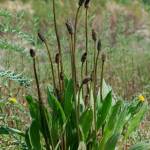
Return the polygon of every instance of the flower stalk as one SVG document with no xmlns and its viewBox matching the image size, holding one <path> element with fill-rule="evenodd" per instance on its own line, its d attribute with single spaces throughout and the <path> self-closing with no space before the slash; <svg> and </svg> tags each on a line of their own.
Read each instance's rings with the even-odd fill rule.
<svg viewBox="0 0 150 150">
<path fill-rule="evenodd" d="M 41 94 L 39 82 L 37 73 L 36 68 L 35 52 L 33 49 L 32 49 L 30 49 L 30 56 L 32 57 L 33 61 L 33 66 L 34 74 L 36 82 L 38 97 L 39 103 L 40 117 L 41 124 L 43 132 L 43 136 L 45 141 L 46 146 L 46 150 L 50 150 L 50 146 L 49 139 L 50 134 L 49 131 L 46 131 L 47 125 L 45 121 L 45 115 L 42 113 L 44 113 L 43 111 L 44 107 L 44 103 L 43 103 Z"/>
<path fill-rule="evenodd" d="M 57 24 L 56 19 L 56 15 L 55 4 L 55 0 L 53 0 L 53 13 L 54 25 L 56 37 L 57 40 L 58 50 L 60 57 L 60 67 L 61 73 L 65 74 L 64 73 L 62 59 L 62 53 L 60 39 L 58 32 Z M 62 93 L 64 90 L 64 80 L 62 80 Z"/>
<path fill-rule="evenodd" d="M 102 92 L 103 88 L 103 83 L 104 69 L 104 65 L 106 60 L 106 56 L 103 52 L 102 57 L 102 62 L 101 71 L 101 75 L 100 88 L 100 100 L 103 101 L 103 90 Z"/>
<path fill-rule="evenodd" d="M 50 66 L 51 64 L 52 76 L 53 80 L 54 90 L 56 93 L 56 84 L 55 77 L 54 68 L 51 55 L 50 51 L 47 40 L 46 40 L 44 36 L 43 36 L 39 31 L 38 36 L 40 39 L 45 45 L 47 52 L 49 60 Z"/>
</svg>

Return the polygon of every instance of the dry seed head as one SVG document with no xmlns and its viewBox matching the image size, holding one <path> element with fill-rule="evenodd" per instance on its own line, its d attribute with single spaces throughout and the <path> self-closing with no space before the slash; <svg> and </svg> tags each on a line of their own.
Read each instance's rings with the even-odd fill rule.
<svg viewBox="0 0 150 150">
<path fill-rule="evenodd" d="M 90 0 L 86 0 L 84 5 L 86 9 L 87 7 L 88 9 L 89 5 Z"/>
<path fill-rule="evenodd" d="M 97 37 L 96 33 L 94 29 L 92 29 L 92 38 L 95 43 L 97 39 Z"/>
<path fill-rule="evenodd" d="M 30 55 L 33 59 L 35 56 L 35 51 L 32 49 L 30 49 Z"/>
<path fill-rule="evenodd" d="M 41 41 L 44 42 L 47 40 L 45 38 L 44 35 L 41 34 L 43 33 L 38 32 L 38 36 Z"/>
<path fill-rule="evenodd" d="M 87 77 L 83 79 L 82 84 L 87 84 L 90 80 L 91 82 L 91 77 Z"/>
<path fill-rule="evenodd" d="M 55 63 L 58 64 L 59 64 L 60 60 L 60 56 L 58 52 L 55 57 Z"/>
<path fill-rule="evenodd" d="M 86 0 L 79 0 L 78 5 L 79 3 L 80 8 L 82 6 L 85 1 Z"/>
<path fill-rule="evenodd" d="M 67 29 L 70 35 L 71 33 L 71 36 L 74 32 L 74 29 L 71 21 L 69 20 L 67 20 L 66 25 Z"/>
<path fill-rule="evenodd" d="M 102 62 L 105 62 L 106 60 L 106 54 L 104 52 L 102 55 Z"/>
<path fill-rule="evenodd" d="M 97 45 L 97 50 L 100 51 L 101 51 L 101 40 L 99 38 Z"/>
<path fill-rule="evenodd" d="M 84 53 L 83 54 L 81 58 L 81 62 L 84 63 L 85 62 L 87 57 L 87 53 L 86 52 Z"/>
</svg>

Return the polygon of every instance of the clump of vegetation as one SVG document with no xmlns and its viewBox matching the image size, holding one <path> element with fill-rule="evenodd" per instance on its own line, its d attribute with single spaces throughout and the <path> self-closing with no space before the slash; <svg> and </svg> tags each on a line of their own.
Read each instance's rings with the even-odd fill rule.
<svg viewBox="0 0 150 150">
<path fill-rule="evenodd" d="M 139 95 L 139 97 L 134 97 L 131 102 L 127 102 L 121 98 L 115 96 L 113 90 L 106 85 L 104 72 L 107 61 L 107 53 L 103 49 L 103 43 L 95 29 L 92 29 L 93 50 L 93 54 L 91 55 L 89 49 L 89 38 L 88 34 L 89 30 L 88 23 L 89 8 L 92 1 L 88 0 L 79 0 L 78 6 L 74 23 L 71 19 L 66 21 L 66 27 L 67 29 L 69 42 L 66 42 L 70 48 L 69 54 L 70 58 L 70 65 L 71 67 L 70 76 L 67 76 L 65 72 L 65 66 L 63 62 L 63 52 L 60 38 L 61 37 L 58 31 L 55 0 L 53 0 L 53 13 L 54 29 L 56 37 L 57 51 L 55 57 L 55 62 L 54 64 L 50 44 L 42 31 L 38 32 L 37 36 L 45 46 L 47 51 L 49 61 L 48 66 L 51 74 L 48 76 L 52 77 L 52 85 L 47 87 L 47 102 L 45 99 L 44 93 L 40 85 L 39 72 L 37 68 L 39 68 L 38 55 L 37 50 L 30 48 L 30 54 L 32 61 L 32 68 L 35 79 L 37 95 L 37 99 L 30 95 L 26 96 L 31 118 L 31 123 L 25 132 L 6 126 L 0 126 L 0 134 L 10 134 L 16 137 L 17 141 L 22 149 L 31 149 L 39 150 L 43 149 L 50 150 L 60 149 L 64 150 L 69 149 L 74 150 L 74 149 L 113 150 L 117 147 L 120 149 L 127 147 L 126 141 L 139 125 L 148 109 L 148 105 L 147 101 L 143 95 Z M 82 61 L 78 62 L 77 53 L 78 30 L 79 26 L 78 22 L 79 16 L 81 10 L 85 12 L 84 32 L 85 44 L 85 51 L 80 56 Z M 10 72 L 6 72 L 3 76 L 28 86 L 32 83 L 25 79 L 20 75 L 13 74 Z M 130 150 L 135 150 L 142 147 L 145 150 L 149 148 L 149 143 L 142 142 L 134 145 L 130 147 Z M 8 98 L 9 103 L 16 103 L 16 98 Z M 90 56 L 92 56 L 92 61 L 87 61 Z M 15 46 L 14 49 L 18 49 Z M 77 67 L 79 63 L 81 65 Z"/>
</svg>

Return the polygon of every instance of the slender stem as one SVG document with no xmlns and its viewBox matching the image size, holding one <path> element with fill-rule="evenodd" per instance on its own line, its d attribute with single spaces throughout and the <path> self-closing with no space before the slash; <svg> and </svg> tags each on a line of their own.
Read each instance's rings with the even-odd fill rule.
<svg viewBox="0 0 150 150">
<path fill-rule="evenodd" d="M 98 51 L 95 61 L 94 68 L 94 94 L 93 92 L 94 98 L 94 123 L 95 131 L 95 135 L 97 133 L 96 122 L 96 105 L 97 97 L 96 92 L 97 78 L 97 69 L 98 59 L 100 51 Z"/>
<path fill-rule="evenodd" d="M 71 35 L 71 53 L 70 51 L 71 55 L 71 61 L 72 75 L 73 82 L 74 92 L 74 99 L 75 105 L 76 119 L 76 124 L 77 122 L 76 127 L 78 137 L 78 141 L 80 139 L 79 126 L 78 127 L 79 123 L 79 120 L 78 111 L 76 97 L 77 90 L 76 87 L 75 76 L 74 71 L 75 69 L 74 62 L 75 64 L 74 59 L 74 46 L 73 39 L 73 35 Z"/>
<path fill-rule="evenodd" d="M 74 67 L 74 53 L 73 40 L 73 35 L 69 36 L 71 37 L 71 52 L 70 50 L 71 56 L 71 62 L 72 76 L 73 81 L 74 79 L 74 83 L 75 85 L 75 80 Z M 76 85 L 75 86 L 76 88 Z"/>
<path fill-rule="evenodd" d="M 61 73 L 64 73 L 62 59 L 62 52 L 61 47 L 60 40 L 57 27 L 56 17 L 55 4 L 55 0 L 53 0 L 53 10 L 54 24 L 55 32 L 57 40 L 58 49 L 60 57 L 60 67 Z M 64 80 L 62 80 L 62 87 L 64 91 Z"/>
<path fill-rule="evenodd" d="M 36 82 L 38 96 L 39 102 L 40 116 L 40 117 L 42 128 L 43 130 L 47 129 L 44 127 L 46 126 L 45 121 L 43 117 L 43 103 L 42 99 L 41 94 L 39 83 L 39 82 L 36 69 L 36 64 L 35 57 L 33 57 L 33 64 L 34 74 Z M 50 150 L 49 143 L 48 139 L 47 134 L 44 133 L 47 133 L 45 130 L 43 135 L 45 140 L 46 145 L 46 149 L 49 150 Z"/>
<path fill-rule="evenodd" d="M 83 80 L 83 73 L 84 65 L 83 67 L 84 63 L 82 63 L 81 68 L 81 83 Z M 82 96 L 84 99 L 84 90 L 82 86 Z"/>
<path fill-rule="evenodd" d="M 58 62 L 57 67 L 57 71 L 59 84 L 59 91 L 63 90 L 61 89 L 61 85 L 60 74 L 59 75 L 60 71 L 60 64 Z"/>
<path fill-rule="evenodd" d="M 79 86 L 78 99 L 78 108 L 77 106 L 78 109 L 77 110 L 78 114 L 78 118 L 80 118 L 80 96 L 81 90 L 83 86 L 83 84 L 81 84 L 80 88 Z"/>
<path fill-rule="evenodd" d="M 48 44 L 47 43 L 46 41 L 45 44 L 47 51 L 50 63 L 52 72 L 52 76 L 53 80 L 54 89 L 56 92 L 56 84 L 55 77 L 53 64 L 52 60 L 51 55 Z"/>
<path fill-rule="evenodd" d="M 77 112 L 77 116 L 79 120 L 80 117 L 80 96 L 81 90 L 83 86 L 83 84 L 81 84 L 80 88 L 79 86 L 78 99 Z M 80 135 L 78 130 L 78 136 L 80 142 Z M 79 131 L 79 126 L 78 129 Z M 78 121 L 78 123 L 79 123 L 79 122 Z M 78 127 L 78 124 L 77 125 Z"/>
<path fill-rule="evenodd" d="M 94 97 L 96 97 L 96 92 L 97 78 L 97 69 L 98 59 L 100 52 L 99 50 L 98 52 L 95 60 L 94 71 Z"/>
<path fill-rule="evenodd" d="M 85 32 L 86 42 L 85 42 L 87 57 L 88 55 L 88 6 L 86 9 L 85 23 Z M 85 64 L 86 62 L 85 67 L 85 76 L 89 75 L 88 74 L 88 61 L 87 60 L 89 59 L 86 59 L 86 60 Z M 87 90 L 87 96 L 89 94 L 89 90 L 88 83 L 86 88 Z"/>
<path fill-rule="evenodd" d="M 86 43 L 86 52 L 88 55 L 88 8 L 86 8 L 86 12 L 85 23 L 85 29 Z M 87 58 L 86 61 L 86 66 L 85 75 L 87 76 L 88 71 L 88 67 Z"/>
<path fill-rule="evenodd" d="M 35 57 L 33 59 L 33 64 L 34 74 L 36 82 L 37 90 L 39 102 L 41 104 L 43 104 L 41 96 L 40 88 L 37 74 L 36 70 L 36 66 Z"/>
<path fill-rule="evenodd" d="M 77 10 L 75 19 L 74 32 L 74 40 L 73 49 L 73 53 L 74 67 L 75 80 L 75 84 L 77 84 L 77 79 L 76 66 L 76 57 L 75 59 L 76 53 L 76 40 L 77 36 L 76 35 L 77 31 L 77 27 L 79 12 L 81 7 L 79 6 Z"/>
<path fill-rule="evenodd" d="M 74 33 L 74 51 L 76 51 L 76 42 L 77 38 L 76 40 L 77 36 L 76 38 L 77 28 L 78 18 L 79 12 L 81 7 L 79 6 L 77 10 L 75 20 Z"/>
<path fill-rule="evenodd" d="M 102 89 L 103 91 L 103 81 L 104 67 L 104 61 L 102 61 L 102 64 L 101 68 L 102 66 L 101 75 L 100 89 L 100 100 L 103 101 L 103 96 L 102 91 L 103 93 Z"/>
<path fill-rule="evenodd" d="M 96 59 L 96 42 L 94 42 L 94 58 L 93 59 L 94 63 L 93 67 L 94 67 Z"/>
</svg>

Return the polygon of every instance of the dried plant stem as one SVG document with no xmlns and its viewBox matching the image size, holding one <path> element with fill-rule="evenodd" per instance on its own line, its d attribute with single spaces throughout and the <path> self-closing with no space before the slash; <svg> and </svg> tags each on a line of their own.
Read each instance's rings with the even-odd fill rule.
<svg viewBox="0 0 150 150">
<path fill-rule="evenodd" d="M 94 67 L 96 59 L 96 40 L 94 43 L 94 55 L 93 60 L 94 64 L 93 67 Z"/>
<path fill-rule="evenodd" d="M 93 80 L 94 84 L 93 82 L 94 88 L 93 94 L 94 98 L 94 121 L 95 135 L 97 133 L 96 122 L 96 106 L 97 96 L 96 92 L 97 78 L 97 68 L 98 60 L 100 52 L 99 50 L 98 52 L 95 60 L 94 67 L 94 75 Z"/>
<path fill-rule="evenodd" d="M 86 52 L 88 55 L 88 8 L 86 8 L 86 12 L 85 21 L 85 30 L 86 44 Z M 88 72 L 88 65 L 87 60 L 86 58 L 86 63 L 85 76 L 87 76 Z"/>
<path fill-rule="evenodd" d="M 88 57 L 88 6 L 86 9 L 85 22 L 85 39 L 86 37 L 85 46 L 85 50 L 87 54 Z M 87 76 L 88 72 L 88 64 L 87 60 L 89 59 L 86 59 L 85 66 L 85 76 Z M 87 96 L 89 93 L 89 88 L 87 84 L 86 88 Z"/>
<path fill-rule="evenodd" d="M 76 98 L 76 94 L 77 92 L 75 78 L 75 74 L 74 69 L 75 71 L 75 67 L 74 62 L 75 64 L 74 60 L 75 62 L 74 57 L 74 45 L 73 40 L 74 42 L 73 37 L 73 36 L 71 33 L 71 53 L 70 51 L 71 55 L 71 61 L 72 75 L 73 82 L 74 92 L 74 99 L 75 105 L 76 119 L 77 126 L 76 127 L 78 137 L 78 141 L 80 139 L 79 126 L 78 127 L 79 123 L 78 108 Z"/>
<path fill-rule="evenodd" d="M 102 61 L 101 71 L 101 75 L 100 86 L 100 100 L 103 101 L 103 96 L 102 91 L 103 93 L 102 89 L 103 91 L 103 83 L 104 69 L 104 63 L 106 62 Z"/>
<path fill-rule="evenodd" d="M 71 46 L 72 44 L 71 48 L 72 46 L 71 51 L 71 56 L 72 62 L 71 60 L 72 66 L 72 78 L 74 81 L 75 89 L 76 91 L 76 82 L 75 78 L 76 80 L 75 73 L 75 54 L 73 44 L 73 35 L 71 35 Z M 76 92 L 75 93 L 76 95 Z"/>
<path fill-rule="evenodd" d="M 74 32 L 74 37 L 73 50 L 73 55 L 74 59 L 73 57 L 74 63 L 74 67 L 75 81 L 76 85 L 77 83 L 77 79 L 76 66 L 76 61 L 75 57 L 76 53 L 76 41 L 77 35 L 76 37 L 77 29 L 78 18 L 80 10 L 81 7 L 79 6 L 77 10 L 75 19 Z"/>
<path fill-rule="evenodd" d="M 60 73 L 59 75 L 60 69 L 60 64 L 58 62 L 57 67 L 57 71 L 58 77 L 59 87 L 59 91 L 63 90 L 62 89 L 61 84 Z"/>
<path fill-rule="evenodd" d="M 36 68 L 36 64 L 35 57 L 33 57 L 33 64 L 34 74 L 36 82 L 37 90 L 38 95 L 39 103 L 43 105 L 42 99 L 41 96 L 40 88 L 37 74 Z"/>
<path fill-rule="evenodd" d="M 46 48 L 49 60 L 51 66 L 52 74 L 53 82 L 55 93 L 56 91 L 56 85 L 55 76 L 53 64 L 50 51 L 49 48 L 47 41 L 43 42 L 45 43 Z"/>
<path fill-rule="evenodd" d="M 83 81 L 83 73 L 84 67 L 84 63 L 82 63 L 81 66 L 81 81 Z M 82 86 L 82 96 L 84 99 L 84 90 Z"/>
<path fill-rule="evenodd" d="M 61 73 L 64 73 L 62 59 L 62 52 L 61 47 L 60 40 L 57 27 L 56 17 L 55 4 L 55 0 L 53 0 L 53 10 L 54 24 L 55 32 L 57 41 L 58 49 L 60 57 L 60 67 Z M 62 88 L 64 91 L 64 80 L 62 80 Z"/>
<path fill-rule="evenodd" d="M 44 106 L 41 95 L 40 87 L 37 73 L 36 68 L 36 61 L 34 56 L 33 59 L 33 64 L 34 74 L 36 82 L 38 96 L 39 102 L 40 115 L 41 117 L 40 116 L 42 128 L 45 130 L 45 126 L 46 126 L 44 118 L 42 117 L 43 111 L 43 106 Z M 47 136 L 48 132 L 47 134 L 43 134 L 45 141 L 46 145 L 46 149 L 49 150 L 50 150 L 48 136 L 47 138 L 48 134 Z M 44 131 L 45 133 L 48 131 Z"/>
<path fill-rule="evenodd" d="M 74 33 L 74 51 L 76 51 L 76 39 L 77 41 L 76 37 L 77 38 L 76 36 L 77 32 L 77 28 L 78 18 L 80 10 L 81 7 L 79 6 L 77 10 L 75 20 Z"/>
<path fill-rule="evenodd" d="M 98 60 L 100 52 L 99 50 L 98 52 L 95 60 L 94 69 L 94 79 L 93 77 L 94 83 L 94 97 L 96 97 L 96 92 L 97 78 L 97 70 Z"/>
</svg>

